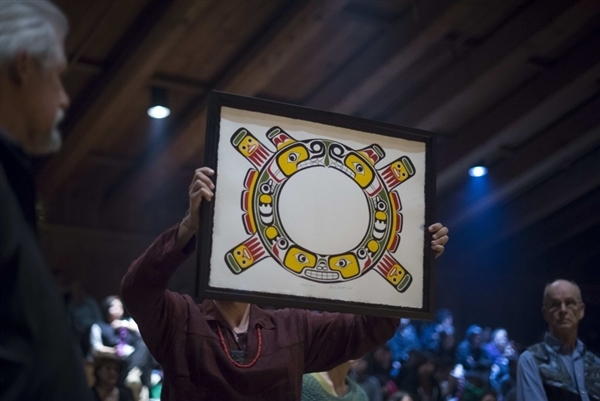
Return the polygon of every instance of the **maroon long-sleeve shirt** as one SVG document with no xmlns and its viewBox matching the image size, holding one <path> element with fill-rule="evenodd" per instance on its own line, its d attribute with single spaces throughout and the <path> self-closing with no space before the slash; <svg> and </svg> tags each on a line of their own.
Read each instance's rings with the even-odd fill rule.
<svg viewBox="0 0 600 401">
<path fill-rule="evenodd" d="M 241 368 L 234 365 L 223 349 L 217 329 L 220 325 L 228 347 L 236 346 L 227 324 L 211 300 L 198 304 L 189 296 L 167 290 L 168 281 L 177 267 L 181 265 L 193 249 L 178 250 L 175 245 L 177 225 L 164 233 L 131 265 L 122 282 L 122 297 L 127 308 L 138 324 L 143 338 L 152 354 L 164 369 L 163 400 L 300 400 L 303 373 L 328 370 L 348 360 L 358 358 L 388 340 L 394 333 L 398 325 L 398 319 L 393 319 L 334 313 L 320 313 L 291 309 L 268 311 L 252 305 L 250 312 L 244 365 L 254 359 L 258 348 L 258 327 L 262 335 L 262 348 L 256 364 L 249 368 Z M 187 248 L 194 248 L 192 240 Z"/>
</svg>

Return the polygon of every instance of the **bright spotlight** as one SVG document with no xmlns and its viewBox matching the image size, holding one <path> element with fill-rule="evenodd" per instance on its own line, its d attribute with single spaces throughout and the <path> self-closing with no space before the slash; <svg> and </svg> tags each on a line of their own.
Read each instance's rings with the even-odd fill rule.
<svg viewBox="0 0 600 401">
<path fill-rule="evenodd" d="M 486 167 L 482 166 L 475 166 L 469 169 L 469 175 L 472 177 L 481 177 L 487 175 L 488 171 L 488 170 Z"/>
<path fill-rule="evenodd" d="M 147 112 L 150 117 L 157 119 L 161 119 L 165 118 L 169 116 L 171 112 L 169 108 L 159 105 L 151 107 L 150 107 Z"/>
<path fill-rule="evenodd" d="M 167 100 L 167 91 L 163 88 L 153 87 L 151 93 L 151 104 L 147 112 L 150 117 L 157 119 L 161 119 L 165 118 L 169 116 L 171 112 L 168 107 Z"/>
</svg>

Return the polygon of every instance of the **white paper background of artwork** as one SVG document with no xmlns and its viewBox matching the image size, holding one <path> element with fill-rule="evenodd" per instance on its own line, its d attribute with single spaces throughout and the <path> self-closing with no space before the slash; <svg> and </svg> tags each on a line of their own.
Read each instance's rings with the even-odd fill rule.
<svg viewBox="0 0 600 401">
<path fill-rule="evenodd" d="M 395 306 L 421 308 L 423 292 L 423 226 L 425 211 L 425 143 L 410 141 L 300 120 L 223 107 L 221 111 L 220 136 L 218 147 L 218 177 L 215 199 L 213 242 L 209 283 L 210 287 L 255 291 L 276 294 L 284 294 Z M 376 164 L 376 168 L 381 168 L 401 156 L 408 156 L 415 165 L 416 174 L 396 188 L 402 204 L 403 224 L 400 245 L 393 255 L 414 278 L 410 286 L 404 293 L 399 293 L 392 285 L 373 269 L 355 280 L 331 284 L 315 282 L 293 275 L 268 256 L 238 275 L 232 273 L 225 263 L 224 254 L 250 237 L 244 230 L 240 198 L 246 173 L 253 165 L 230 144 L 231 135 L 239 128 L 244 127 L 262 142 L 270 150 L 275 151 L 275 147 L 266 137 L 266 131 L 277 125 L 297 140 L 316 138 L 328 138 L 345 144 L 354 149 L 360 149 L 375 143 L 380 145 L 386 152 L 385 157 Z"/>
</svg>

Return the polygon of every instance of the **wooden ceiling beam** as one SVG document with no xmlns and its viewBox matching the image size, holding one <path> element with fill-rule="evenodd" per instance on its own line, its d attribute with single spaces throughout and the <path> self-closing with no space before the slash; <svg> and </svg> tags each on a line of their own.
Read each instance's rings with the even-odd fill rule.
<svg viewBox="0 0 600 401">
<path fill-rule="evenodd" d="M 594 1 L 582 0 L 574 5 L 572 0 L 561 0 L 550 2 L 534 2 L 500 28 L 484 42 L 462 57 L 438 78 L 429 84 L 427 88 L 408 102 L 404 102 L 398 110 L 388 118 L 389 122 L 433 131 L 450 132 L 492 104 L 521 82 L 536 72 L 539 68 L 527 64 L 532 57 L 542 55 L 554 49 L 574 35 L 580 27 L 597 15 L 600 10 L 600 3 Z"/>
<path fill-rule="evenodd" d="M 481 4 L 476 0 L 458 0 L 442 14 L 438 16 L 436 11 L 429 6 L 435 6 L 439 2 L 433 1 L 424 5 L 423 14 L 423 22 L 405 21 L 396 28 L 399 38 L 392 38 L 393 44 L 399 51 L 377 68 L 357 87 L 352 89 L 345 98 L 335 104 L 331 111 L 346 114 L 353 114 L 357 112 L 366 104 L 373 101 L 377 94 L 388 86 L 393 79 L 409 68 L 433 46 L 440 41 L 466 16 L 476 7 Z M 384 37 L 369 51 L 375 55 L 379 52 L 379 47 L 383 47 L 385 51 L 389 52 L 390 39 Z M 321 104 L 319 98 L 328 94 L 323 93 L 314 95 L 314 99 L 309 102 L 314 105 Z M 350 70 L 344 74 L 354 75 Z M 339 83 L 332 82 L 332 85 L 340 86 Z M 348 86 L 348 81 L 342 83 Z M 391 37 L 395 35 L 385 35 Z"/>
<path fill-rule="evenodd" d="M 208 1 L 175 0 L 169 3 L 158 0 L 146 6 L 154 9 L 144 11 L 154 15 L 155 19 L 139 23 L 152 25 L 147 33 L 136 24 L 131 35 L 125 35 L 130 45 L 122 44 L 118 45 L 120 53 L 111 58 L 118 60 L 99 77 L 97 88 L 92 98 L 83 102 L 88 106 L 74 123 L 65 140 L 62 150 L 56 155 L 42 168 L 37 177 L 40 190 L 47 196 L 54 194 L 69 178 L 96 143 L 109 131 L 110 125 L 114 123 L 114 119 L 131 101 L 147 83 L 164 57 L 181 41 L 190 25 L 197 22 L 197 18 L 201 12 L 209 3 Z M 161 12 L 157 13 L 158 8 Z"/>
<path fill-rule="evenodd" d="M 251 46 L 234 68 L 211 84 L 211 87 L 224 91 L 249 96 L 256 96 L 297 52 L 315 39 L 328 21 L 347 5 L 348 0 L 326 1 L 313 0 L 305 4 L 299 11 L 294 9 L 288 20 L 275 24 Z M 146 155 L 126 180 L 121 183 L 108 202 L 108 207 L 122 205 L 133 200 L 137 203 L 142 203 L 151 199 L 155 192 L 165 185 L 171 176 L 194 157 L 203 146 L 204 142 L 206 112 L 204 98 L 195 100 L 196 105 L 187 115 L 184 122 L 173 133 L 174 140 L 168 145 L 150 158 Z"/>
<path fill-rule="evenodd" d="M 208 85 L 207 83 L 197 81 L 187 78 L 160 73 L 162 74 L 154 74 L 147 82 L 148 86 L 155 86 L 167 89 L 195 94 L 201 94 L 205 92 Z M 69 66 L 70 70 L 82 72 L 82 73 L 92 75 L 99 75 L 105 72 L 106 68 L 102 64 L 86 60 L 78 60 Z"/>
<path fill-rule="evenodd" d="M 458 182 L 472 165 L 488 160 L 500 149 L 507 147 L 514 148 L 559 118 L 597 94 L 597 82 L 600 77 L 600 53 L 594 50 L 600 46 L 600 35 L 596 35 L 573 51 L 553 67 L 541 72 L 520 89 L 500 102 L 483 115 L 457 130 L 458 134 L 445 144 L 439 158 L 439 174 L 437 182 L 438 193 L 444 194 Z"/>
<path fill-rule="evenodd" d="M 600 213 L 598 213 L 598 205 L 600 205 L 600 187 L 589 194 L 579 199 L 567 208 L 564 208 L 541 222 L 532 226 L 525 230 L 516 237 L 511 238 L 509 248 L 515 249 L 516 253 L 521 254 L 525 252 L 532 258 L 538 257 L 563 244 L 573 239 L 600 224 Z"/>
<path fill-rule="evenodd" d="M 500 207 L 493 212 L 499 216 L 511 216 L 497 222 L 492 233 L 478 242 L 478 248 L 484 253 L 492 247 L 513 237 L 580 198 L 600 187 L 600 146 L 597 147 L 569 165 L 564 167 L 564 171 L 558 171 L 551 177 L 525 192 L 515 200 Z M 470 220 L 469 227 L 481 224 L 482 221 Z M 471 229 L 463 226 L 458 228 L 462 233 Z M 599 126 L 595 132 L 596 137 L 600 131 Z"/>
<path fill-rule="evenodd" d="M 452 193 L 442 197 L 441 203 L 447 208 L 446 215 L 453 217 L 446 223 L 453 226 L 455 230 L 473 220 L 479 215 L 499 205 L 508 201 L 560 169 L 586 152 L 600 145 L 600 94 L 584 106 L 554 126 L 540 132 L 530 141 L 523 146 L 514 150 L 510 156 L 489 166 L 490 170 L 489 175 L 486 180 L 493 184 L 489 193 L 466 207 L 464 202 L 453 201 L 462 195 L 463 188 L 458 188 Z M 467 176 L 465 171 L 462 176 Z"/>
<path fill-rule="evenodd" d="M 427 46 L 448 32 L 453 23 L 471 9 L 473 2 L 464 1 L 448 9 L 454 0 L 427 0 L 419 3 L 418 10 L 419 19 L 414 18 L 413 13 L 406 13 L 393 24 L 389 23 L 382 27 L 375 38 L 362 48 L 358 49 L 355 55 L 351 57 L 349 63 L 337 70 L 321 85 L 303 101 L 303 105 L 314 108 L 326 110 L 334 109 L 338 111 L 352 113 L 357 111 L 351 104 L 358 104 L 366 100 L 360 96 L 368 96 L 375 88 L 372 81 L 381 82 L 383 78 L 393 71 L 397 75 L 407 68 L 407 60 L 398 55 L 395 51 L 399 52 L 403 55 L 412 42 L 418 42 Z M 422 32 L 437 23 L 437 28 L 432 29 L 436 34 Z M 364 81 L 357 89 L 353 84 Z M 419 39 L 428 36 L 429 40 Z M 413 52 L 412 58 L 418 56 Z M 436 21 L 444 21 L 443 25 Z"/>
</svg>

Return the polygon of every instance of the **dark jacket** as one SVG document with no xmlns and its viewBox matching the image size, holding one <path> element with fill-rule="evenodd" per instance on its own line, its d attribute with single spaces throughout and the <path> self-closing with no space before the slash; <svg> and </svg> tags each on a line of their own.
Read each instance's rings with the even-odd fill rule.
<svg viewBox="0 0 600 401">
<path fill-rule="evenodd" d="M 34 186 L 26 155 L 17 147 L 8 141 L 0 131 L 0 373 L 0 400 L 88 400 L 90 395 L 84 375 L 82 362 L 76 351 L 67 319 L 65 306 L 56 289 L 52 275 L 45 263 L 40 250 L 35 232 Z"/>
<path fill-rule="evenodd" d="M 167 290 L 167 284 L 172 274 L 189 255 L 175 248 L 176 225 L 157 238 L 141 257 L 133 263 L 122 282 L 122 297 L 127 308 L 138 324 L 143 338 L 151 352 L 164 369 L 162 400 L 300 400 L 303 373 L 328 370 L 348 360 L 359 357 L 385 342 L 395 333 L 399 320 L 334 313 L 321 313 L 289 309 L 268 311 L 251 305 L 244 364 L 248 364 L 258 353 L 258 330 L 263 342 L 256 364 L 249 368 L 237 368 L 225 353 L 217 328 L 220 327 L 227 348 L 234 347 L 235 342 L 225 321 L 212 301 L 208 300 L 199 305 L 190 297 Z"/>
</svg>

